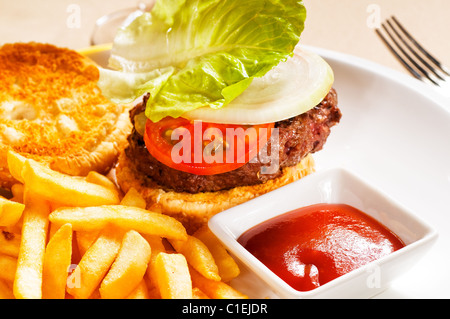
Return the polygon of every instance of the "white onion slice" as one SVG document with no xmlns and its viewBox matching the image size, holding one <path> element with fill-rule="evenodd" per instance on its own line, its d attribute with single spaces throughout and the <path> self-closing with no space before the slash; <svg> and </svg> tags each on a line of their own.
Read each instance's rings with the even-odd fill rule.
<svg viewBox="0 0 450 319">
<path fill-rule="evenodd" d="M 225 107 L 216 110 L 209 107 L 204 107 L 185 113 L 183 117 L 194 120 L 201 120 L 207 122 L 226 124 L 261 124 L 280 121 L 296 116 L 308 111 L 321 102 L 330 90 L 334 80 L 334 75 L 330 66 L 317 54 L 296 48 L 293 57 L 280 64 L 261 78 L 256 78 L 245 92 Z"/>
</svg>

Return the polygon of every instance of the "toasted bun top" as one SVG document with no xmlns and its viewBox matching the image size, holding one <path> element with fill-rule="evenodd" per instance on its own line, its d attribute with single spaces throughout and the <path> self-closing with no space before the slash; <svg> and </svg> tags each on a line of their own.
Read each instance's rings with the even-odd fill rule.
<svg viewBox="0 0 450 319">
<path fill-rule="evenodd" d="M 97 85 L 99 70 L 93 62 L 75 51 L 47 44 L 33 43 L 4 44 L 0 49 L 0 180 L 2 187 L 6 187 L 13 182 L 8 174 L 6 162 L 6 152 L 11 148 L 22 155 L 47 163 L 51 168 L 73 175 L 85 175 L 91 170 L 105 172 L 111 165 L 126 142 L 126 138 L 131 129 L 127 108 L 122 105 L 116 105 L 103 96 Z"/>
</svg>

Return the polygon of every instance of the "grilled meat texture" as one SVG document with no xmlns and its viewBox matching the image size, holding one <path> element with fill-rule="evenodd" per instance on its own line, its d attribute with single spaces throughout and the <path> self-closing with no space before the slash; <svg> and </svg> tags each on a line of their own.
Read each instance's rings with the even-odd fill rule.
<svg viewBox="0 0 450 319">
<path fill-rule="evenodd" d="M 144 174 L 160 185 L 162 189 L 188 193 L 211 192 L 229 189 L 240 186 L 255 185 L 280 176 L 283 168 L 296 165 L 308 154 L 317 152 L 322 149 L 330 133 L 330 129 L 340 121 L 342 115 L 337 105 L 337 93 L 332 88 L 322 102 L 309 111 L 295 117 L 275 123 L 275 128 L 279 128 L 278 142 L 272 137 L 266 145 L 267 149 L 261 150 L 266 156 L 259 157 L 232 171 L 214 175 L 197 175 L 176 170 L 163 164 L 153 157 L 147 150 L 142 136 L 134 129 L 128 138 L 129 144 L 125 151 L 127 157 L 134 162 L 136 172 Z M 263 165 L 267 167 L 267 156 L 271 157 L 273 151 L 278 152 L 278 169 L 270 174 L 261 174 Z M 130 112 L 132 122 L 135 115 L 145 111 L 146 97 L 144 101 Z"/>
</svg>

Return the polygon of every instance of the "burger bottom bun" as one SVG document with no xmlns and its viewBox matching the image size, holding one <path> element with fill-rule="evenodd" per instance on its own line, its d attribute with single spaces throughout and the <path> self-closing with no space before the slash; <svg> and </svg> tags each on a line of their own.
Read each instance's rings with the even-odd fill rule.
<svg viewBox="0 0 450 319">
<path fill-rule="evenodd" d="M 147 209 L 165 214 L 173 217 L 180 221 L 186 228 L 189 233 L 193 233 L 200 227 L 206 224 L 209 219 L 214 215 L 220 212 L 240 204 L 300 179 L 314 172 L 314 161 L 312 155 L 306 156 L 300 163 L 295 166 L 284 168 L 281 176 L 277 178 L 258 185 L 236 187 L 232 189 L 215 192 L 209 192 L 193 194 L 189 193 L 180 193 L 172 191 L 166 191 L 153 181 L 136 171 L 133 164 L 123 152 L 119 158 L 118 164 L 116 168 L 116 175 L 117 181 L 122 191 L 127 192 L 130 188 L 134 188 L 143 196 L 147 203 Z"/>
</svg>

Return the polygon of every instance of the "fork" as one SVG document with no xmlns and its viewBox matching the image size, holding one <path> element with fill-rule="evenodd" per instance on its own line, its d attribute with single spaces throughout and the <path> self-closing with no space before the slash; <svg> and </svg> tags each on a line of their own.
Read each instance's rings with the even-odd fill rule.
<svg viewBox="0 0 450 319">
<path fill-rule="evenodd" d="M 450 70 L 445 66 L 425 49 L 402 25 L 394 15 L 381 24 L 382 29 L 378 28 L 374 30 L 387 47 L 408 71 L 415 77 L 420 80 L 431 84 L 445 90 L 446 95 L 450 95 Z M 387 37 L 383 35 L 382 30 L 389 36 Z"/>
</svg>

